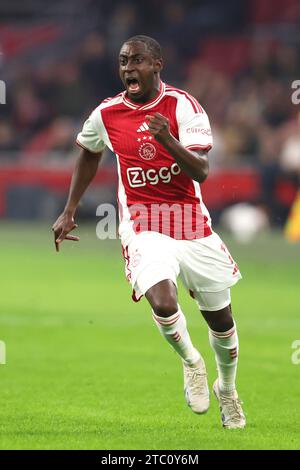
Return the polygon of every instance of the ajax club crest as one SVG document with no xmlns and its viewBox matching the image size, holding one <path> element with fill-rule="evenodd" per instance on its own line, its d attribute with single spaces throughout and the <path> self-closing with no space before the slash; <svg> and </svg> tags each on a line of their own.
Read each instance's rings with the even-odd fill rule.
<svg viewBox="0 0 300 470">
<path fill-rule="evenodd" d="M 140 157 L 145 160 L 151 160 L 155 157 L 156 153 L 156 148 L 152 143 L 148 142 L 145 142 L 141 144 L 138 150 L 139 154 Z"/>
</svg>

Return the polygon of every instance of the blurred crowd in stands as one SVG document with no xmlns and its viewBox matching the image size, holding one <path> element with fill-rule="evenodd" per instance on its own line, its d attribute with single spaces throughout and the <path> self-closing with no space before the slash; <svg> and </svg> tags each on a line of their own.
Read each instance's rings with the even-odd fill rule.
<svg viewBox="0 0 300 470">
<path fill-rule="evenodd" d="M 269 200 L 278 173 L 284 172 L 297 180 L 300 170 L 300 106 L 292 103 L 292 82 L 300 78 L 300 37 L 292 31 L 299 30 L 300 8 L 297 2 L 290 0 L 283 2 L 263 0 L 235 1 L 154 1 L 149 2 L 119 1 L 110 2 L 82 0 L 80 2 L 84 21 L 91 18 L 91 25 L 66 52 L 65 56 L 53 53 L 53 49 L 63 46 L 68 29 L 61 29 L 61 36 L 43 51 L 41 47 L 35 58 L 27 61 L 25 51 L 18 66 L 14 60 L 14 73 L 10 74 L 7 90 L 7 104 L 0 107 L 0 161 L 8 158 L 51 159 L 57 164 L 67 160 L 75 154 L 74 139 L 84 120 L 95 106 L 105 97 L 112 96 L 123 89 L 118 77 L 118 50 L 124 40 L 134 34 L 152 35 L 162 43 L 166 65 L 162 75 L 163 80 L 188 91 L 198 99 L 209 115 L 214 139 L 214 147 L 211 153 L 211 169 L 217 169 L 255 166 L 260 169 Z M 11 65 L 3 47 L 0 72 Z M 55 19 L 46 17 L 48 23 Z"/>
</svg>

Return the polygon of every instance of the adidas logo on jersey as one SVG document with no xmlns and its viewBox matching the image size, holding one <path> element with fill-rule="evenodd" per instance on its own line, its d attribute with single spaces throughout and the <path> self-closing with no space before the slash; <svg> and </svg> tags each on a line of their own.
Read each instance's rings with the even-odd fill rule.
<svg viewBox="0 0 300 470">
<path fill-rule="evenodd" d="M 144 123 L 140 125 L 140 126 L 137 130 L 137 132 L 144 132 L 148 130 L 149 128 L 148 124 L 145 121 Z"/>
</svg>

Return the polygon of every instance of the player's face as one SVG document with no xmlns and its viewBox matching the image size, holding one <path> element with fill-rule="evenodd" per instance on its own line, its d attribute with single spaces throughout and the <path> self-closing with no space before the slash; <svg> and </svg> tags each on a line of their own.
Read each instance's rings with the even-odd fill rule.
<svg viewBox="0 0 300 470">
<path fill-rule="evenodd" d="M 153 99 L 159 89 L 159 73 L 162 67 L 162 60 L 153 58 L 146 45 L 142 42 L 138 42 L 123 43 L 119 57 L 119 69 L 120 77 L 127 91 L 128 96 L 131 100 L 139 102 L 144 102 Z"/>
</svg>

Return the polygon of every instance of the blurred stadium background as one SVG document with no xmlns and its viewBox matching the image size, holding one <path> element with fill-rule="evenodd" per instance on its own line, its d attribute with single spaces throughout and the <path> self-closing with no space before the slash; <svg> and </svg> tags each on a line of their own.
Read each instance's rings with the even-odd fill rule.
<svg viewBox="0 0 300 470">
<path fill-rule="evenodd" d="M 0 368 L 1 409 L 0 448 L 153 448 L 177 449 L 232 448 L 299 448 L 299 367 L 291 362 L 292 344 L 299 336 L 299 272 L 300 252 L 298 244 L 290 244 L 284 236 L 284 228 L 299 187 L 300 163 L 300 106 L 292 103 L 292 83 L 300 78 L 300 5 L 298 0 L 217 0 L 153 1 L 55 0 L 51 2 L 2 0 L 0 7 L 0 79 L 6 84 L 6 100 L 0 104 L 0 248 L 1 256 L 0 337 L 7 345 L 7 364 Z M 210 416 L 204 416 L 204 426 L 184 408 L 179 367 L 153 326 L 145 303 L 131 304 L 129 287 L 124 280 L 119 243 L 96 241 L 96 206 L 102 202 L 116 202 L 116 173 L 114 157 L 108 150 L 96 179 L 84 198 L 78 214 L 80 245 L 64 244 L 59 256 L 54 253 L 50 226 L 64 206 L 77 149 L 73 142 L 85 118 L 102 99 L 122 90 L 117 71 L 117 58 L 121 43 L 133 34 L 145 34 L 155 37 L 163 46 L 165 63 L 162 80 L 188 91 L 198 99 L 209 115 L 214 137 L 214 149 L 210 152 L 211 174 L 203 186 L 203 194 L 216 226 L 220 227 L 244 274 L 244 281 L 234 291 L 234 306 L 239 323 L 242 348 L 239 385 L 249 417 L 247 434 L 223 435 L 215 403 Z M 203 323 L 197 318 L 196 309 L 184 295 L 180 301 L 186 309 L 192 329 L 209 364 L 211 382 L 214 377 L 214 366 Z M 295 206 L 291 239 L 299 238 L 300 223 Z M 118 374 L 112 371 L 118 363 Z M 155 400 L 164 391 L 159 403 Z"/>
<path fill-rule="evenodd" d="M 120 44 L 133 34 L 144 32 L 157 38 L 163 45 L 165 57 L 164 80 L 188 91 L 196 97 L 208 112 L 213 129 L 214 148 L 210 154 L 212 175 L 203 188 L 207 203 L 216 220 L 223 208 L 238 202 L 246 201 L 265 211 L 272 226 L 283 226 L 299 183 L 299 107 L 292 103 L 292 82 L 300 77 L 299 3 L 295 0 L 199 1 L 188 0 L 184 2 L 154 0 L 150 2 L 74 0 L 54 1 L 49 5 L 33 0 L 24 3 L 2 0 L 1 5 L 0 46 L 1 54 L 0 73 L 7 90 L 6 104 L 0 106 L 0 217 L 52 220 L 62 207 L 75 154 L 74 138 L 88 114 L 104 98 L 116 94 L 122 88 L 117 74 L 117 60 Z M 95 199 L 115 200 L 116 173 L 112 156 L 107 154 L 104 166 L 95 184 L 96 196 L 91 191 L 86 197 L 82 215 L 95 216 Z"/>
</svg>

